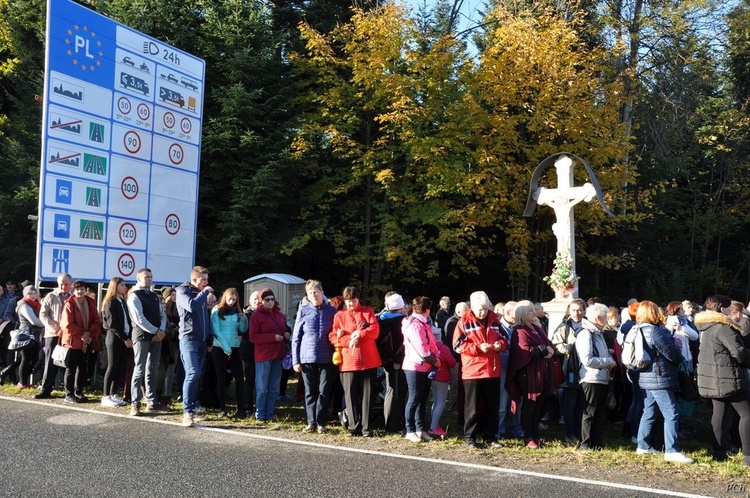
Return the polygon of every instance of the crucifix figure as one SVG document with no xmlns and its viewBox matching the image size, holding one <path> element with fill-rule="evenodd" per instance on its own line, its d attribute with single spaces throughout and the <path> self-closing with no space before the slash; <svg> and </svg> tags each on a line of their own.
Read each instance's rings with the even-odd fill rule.
<svg viewBox="0 0 750 498">
<path fill-rule="evenodd" d="M 569 254 L 571 259 L 571 270 L 575 273 L 575 244 L 573 207 L 582 201 L 589 202 L 596 196 L 608 214 L 614 216 L 607 208 L 603 200 L 601 189 L 591 168 L 585 161 L 570 154 L 559 153 L 548 157 L 538 166 L 532 178 L 529 196 L 524 216 L 528 217 L 532 216 L 537 204 L 549 206 L 554 209 L 556 220 L 552 226 L 553 232 L 557 240 L 557 254 Z M 576 157 L 586 168 L 591 182 L 578 187 L 573 186 L 573 162 L 570 156 Z M 553 160 L 557 172 L 558 184 L 557 188 L 549 189 L 537 186 L 539 179 L 544 172 L 551 164 Z M 562 291 L 556 289 L 556 299 L 567 297 L 571 299 L 578 296 L 578 286 L 576 282 L 573 292 L 568 296 L 561 296 Z"/>
</svg>

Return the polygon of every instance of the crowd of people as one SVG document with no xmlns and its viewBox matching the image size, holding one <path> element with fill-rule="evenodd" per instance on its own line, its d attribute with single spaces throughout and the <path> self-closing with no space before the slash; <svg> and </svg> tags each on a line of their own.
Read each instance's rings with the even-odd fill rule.
<svg viewBox="0 0 750 498">
<path fill-rule="evenodd" d="M 544 446 L 541 431 L 556 420 L 564 426 L 564 440 L 583 452 L 604 448 L 607 420 L 619 421 L 638 454 L 659 455 L 671 463 L 693 463 L 680 449 L 681 418 L 695 414 L 694 389 L 712 404 L 712 458 L 726 461 L 739 446 L 745 465 L 750 466 L 750 324 L 744 304 L 721 295 L 708 296 L 702 308 L 688 301 L 673 301 L 662 307 L 650 301 L 631 300 L 623 310 L 602 304 L 597 298 L 570 300 L 563 321 L 551 327 L 541 304 L 525 300 L 494 304 L 482 290 L 451 308 L 450 297 L 442 297 L 436 307 L 427 296 L 416 296 L 408 304 L 398 292 L 387 292 L 380 313 L 362 303 L 357 287 L 347 286 L 339 296 L 327 298 L 320 281 L 308 280 L 292 328 L 280 308 L 273 291 L 267 287 L 252 293 L 244 310 L 237 290 L 229 287 L 218 299 L 208 282 L 208 269 L 196 266 L 184 284 L 155 291 L 151 269 L 139 269 L 132 289 L 120 278 L 112 278 L 99 308 L 85 282 L 60 274 L 56 288 L 39 301 L 38 290 L 26 281 L 20 293 L 11 281 L 0 295 L 0 362 L 0 385 L 10 379 L 22 389 L 32 388 L 35 371 L 42 373 L 35 399 L 51 398 L 59 371 L 63 372 L 64 402 L 77 404 L 88 401 L 84 391 L 91 384 L 96 365 L 105 366 L 101 404 L 108 407 L 129 406 L 131 416 L 168 409 L 174 389 L 183 408 L 182 425 L 191 426 L 202 418 L 206 405 L 218 408 L 219 417 L 230 417 L 227 391 L 233 380 L 236 419 L 252 415 L 260 422 L 271 422 L 290 373 L 296 373 L 304 386 L 305 432 L 326 433 L 332 419 L 352 436 L 373 437 L 374 401 L 381 395 L 385 430 L 416 444 L 447 436 L 441 420 L 449 405 L 456 409 L 463 439 L 468 447 L 498 447 L 502 438 L 520 438 L 531 451 Z"/>
</svg>

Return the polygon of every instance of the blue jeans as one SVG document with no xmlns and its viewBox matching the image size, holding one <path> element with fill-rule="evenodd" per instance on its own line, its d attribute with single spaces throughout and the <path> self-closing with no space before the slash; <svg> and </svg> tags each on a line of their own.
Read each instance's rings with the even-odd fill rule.
<svg viewBox="0 0 750 498">
<path fill-rule="evenodd" d="M 271 420 L 274 416 L 275 404 L 279 397 L 279 393 L 282 371 L 282 359 L 277 359 L 261 362 L 256 362 L 255 367 L 256 377 L 255 381 L 256 387 L 256 418 L 261 421 Z"/>
<path fill-rule="evenodd" d="M 637 377 L 632 384 L 632 401 L 627 414 L 627 420 L 630 424 L 631 428 L 631 438 L 637 438 L 638 434 L 638 430 L 643 412 L 645 393 L 638 385 Z"/>
<path fill-rule="evenodd" d="M 506 430 L 505 425 L 506 418 L 508 419 L 510 432 L 513 437 L 524 437 L 524 431 L 521 425 L 520 410 L 515 415 L 511 413 L 509 409 L 510 405 L 510 399 L 509 394 L 505 387 L 509 355 L 508 351 L 500 354 L 502 367 L 500 381 L 500 401 L 498 415 L 498 428 L 497 437 L 501 438 L 505 437 Z"/>
<path fill-rule="evenodd" d="M 652 427 L 657 417 L 657 405 L 664 418 L 664 435 L 665 453 L 680 452 L 678 437 L 679 412 L 677 408 L 674 392 L 669 390 L 659 389 L 657 390 L 644 390 L 645 394 L 643 414 L 640 423 L 638 431 L 638 448 L 643 449 L 647 449 L 651 447 L 650 438 Z"/>
<path fill-rule="evenodd" d="M 421 372 L 410 370 L 404 370 L 408 388 L 408 396 L 405 408 L 405 413 L 406 429 L 407 433 L 422 432 L 426 430 L 425 425 L 425 421 L 426 407 L 430 389 L 431 382 L 427 372 Z"/>
<path fill-rule="evenodd" d="M 198 404 L 198 397 L 200 388 L 201 378 L 207 354 L 207 344 L 203 341 L 198 341 L 187 339 L 180 339 L 180 355 L 185 371 L 185 376 L 182 389 L 183 403 L 183 411 L 189 413 L 194 413 Z"/>
<path fill-rule="evenodd" d="M 157 373 L 161 354 L 161 342 L 155 342 L 147 340 L 133 341 L 134 363 L 134 368 L 131 381 L 131 393 L 133 405 L 139 406 L 142 398 L 142 385 L 145 375 L 145 395 L 148 405 L 152 406 L 156 404 L 156 392 L 155 392 Z"/>
</svg>

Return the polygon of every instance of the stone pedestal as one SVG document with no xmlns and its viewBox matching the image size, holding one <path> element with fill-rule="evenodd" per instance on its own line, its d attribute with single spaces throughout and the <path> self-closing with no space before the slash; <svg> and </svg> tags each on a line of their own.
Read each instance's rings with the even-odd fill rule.
<svg viewBox="0 0 750 498">
<path fill-rule="evenodd" d="M 544 310 L 547 314 L 549 319 L 549 332 L 550 336 L 562 321 L 568 305 L 573 298 L 566 300 L 555 300 L 542 303 Z"/>
</svg>

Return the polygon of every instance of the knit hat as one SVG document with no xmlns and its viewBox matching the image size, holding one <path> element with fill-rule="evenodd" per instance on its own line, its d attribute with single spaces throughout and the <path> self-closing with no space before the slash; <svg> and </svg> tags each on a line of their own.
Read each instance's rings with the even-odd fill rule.
<svg viewBox="0 0 750 498">
<path fill-rule="evenodd" d="M 37 290 L 37 288 L 32 285 L 26 285 L 23 289 L 23 291 L 22 292 L 24 297 L 27 297 L 29 293 L 38 291 Z"/>
<path fill-rule="evenodd" d="M 28 287 L 26 286 L 32 285 L 32 282 L 30 280 L 26 279 L 20 283 L 20 287 L 23 288 Z"/>
<path fill-rule="evenodd" d="M 175 291 L 176 290 L 172 287 L 164 287 L 161 292 L 162 296 L 165 300 L 171 296 Z"/>
<path fill-rule="evenodd" d="M 404 306 L 404 301 L 401 295 L 397 294 L 393 294 L 386 299 L 386 306 L 389 311 L 396 311 L 401 310 Z"/>
<path fill-rule="evenodd" d="M 264 288 L 260 290 L 259 291 L 260 299 L 263 300 L 267 297 L 275 297 L 274 292 L 269 288 Z"/>
</svg>

